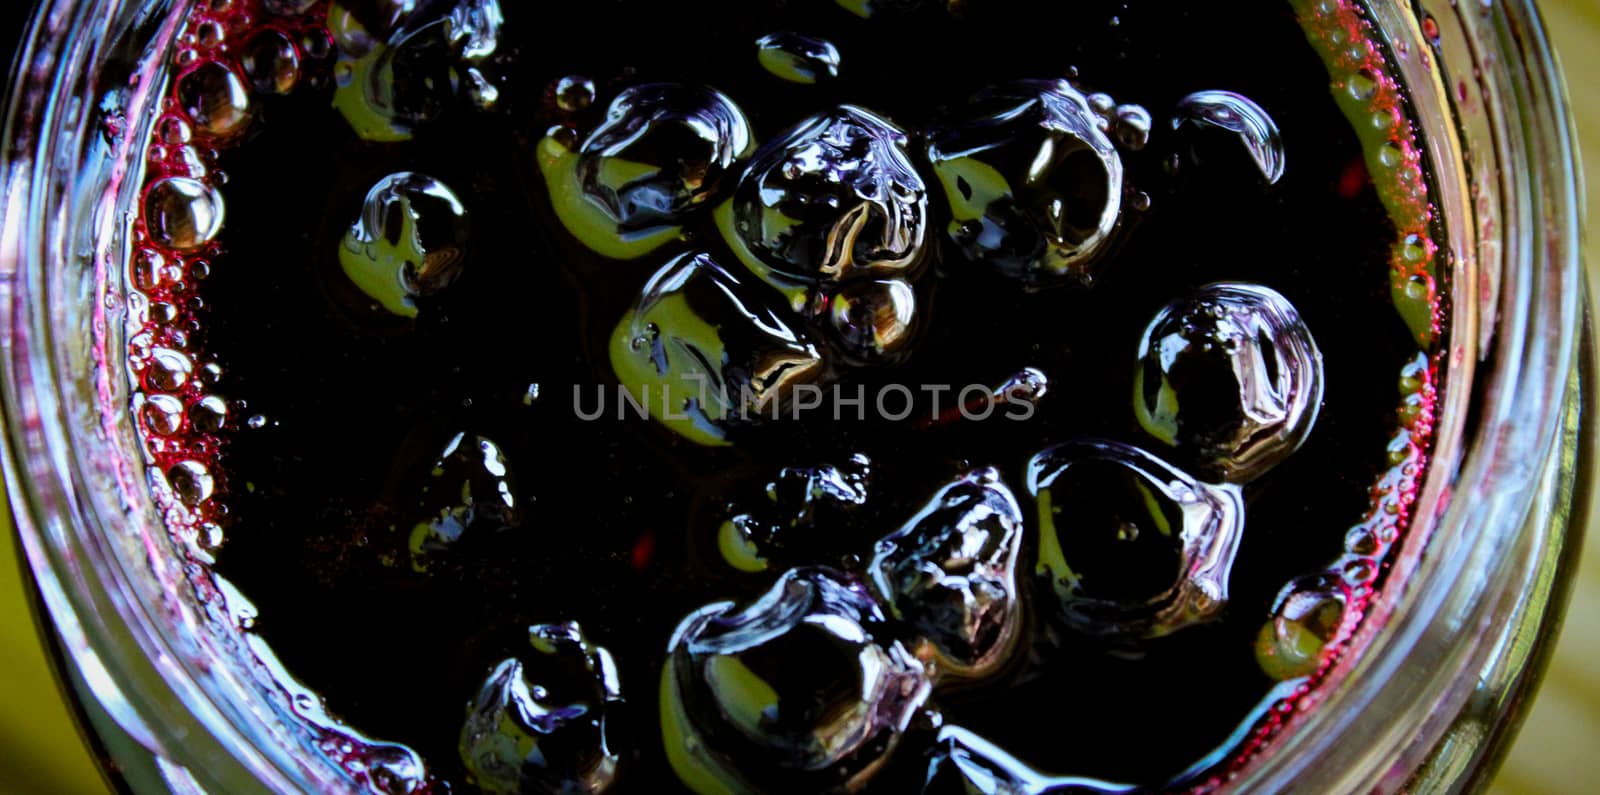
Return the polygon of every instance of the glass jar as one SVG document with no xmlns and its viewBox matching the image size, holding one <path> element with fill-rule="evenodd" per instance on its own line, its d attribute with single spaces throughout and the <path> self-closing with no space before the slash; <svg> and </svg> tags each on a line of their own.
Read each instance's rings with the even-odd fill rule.
<svg viewBox="0 0 1600 795">
<path fill-rule="evenodd" d="M 1582 412 L 1592 383 L 1579 244 L 1582 215 L 1574 136 L 1553 54 L 1530 1 L 1375 3 L 1371 11 L 1412 91 L 1413 108 L 1438 176 L 1434 200 L 1448 227 L 1452 311 L 1436 450 L 1414 522 L 1393 562 L 1398 582 L 1377 599 L 1348 651 L 1274 745 L 1226 783 L 1235 791 L 1454 791 L 1480 785 L 1513 734 L 1560 621 L 1588 493 L 1589 436 Z M 92 697 L 137 744 L 152 754 L 171 789 L 223 792 L 356 790 L 383 771 L 354 769 L 303 714 L 314 699 L 277 668 L 269 649 L 237 626 L 249 603 L 209 576 L 202 540 L 171 536 L 156 506 L 130 414 L 123 317 L 129 306 L 122 276 L 153 105 L 168 83 L 173 39 L 195 0 L 45 0 L 30 26 L 7 112 L 0 233 L 0 311 L 6 483 L 21 539 L 67 660 Z"/>
</svg>

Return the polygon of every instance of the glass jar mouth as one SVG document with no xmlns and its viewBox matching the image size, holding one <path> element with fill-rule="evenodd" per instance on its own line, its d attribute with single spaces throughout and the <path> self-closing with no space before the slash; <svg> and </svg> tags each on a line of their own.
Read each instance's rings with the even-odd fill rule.
<svg viewBox="0 0 1600 795">
<path fill-rule="evenodd" d="M 142 107 L 170 78 L 160 43 L 172 39 L 190 3 L 179 0 L 56 0 L 43 4 L 29 31 L 7 110 L 0 258 L 6 290 L 0 304 L 7 486 L 27 554 L 71 658 L 124 729 L 206 789 L 357 789 L 360 783 L 293 725 L 293 693 L 260 678 L 271 653 L 223 630 L 246 601 L 236 593 L 196 593 L 184 555 L 154 506 L 130 423 L 116 315 L 131 220 L 122 212 L 138 189 L 136 154 L 155 120 Z M 1393 565 L 1407 572 L 1408 588 L 1387 591 L 1310 706 L 1285 717 L 1289 729 L 1227 785 L 1242 791 L 1280 791 L 1297 781 L 1326 781 L 1328 789 L 1389 788 L 1418 767 L 1471 693 L 1471 677 L 1431 676 L 1432 672 L 1481 669 L 1497 653 L 1493 643 L 1459 643 L 1511 609 L 1542 558 L 1525 520 L 1549 508 L 1536 484 L 1563 445 L 1564 403 L 1580 358 L 1577 342 L 1584 292 L 1577 248 L 1582 211 L 1573 132 L 1555 60 L 1530 1 L 1460 9 L 1444 2 L 1423 2 L 1423 15 L 1375 4 L 1371 20 L 1406 57 L 1398 65 L 1419 94 L 1414 100 L 1437 174 L 1458 176 L 1438 197 L 1471 223 L 1452 231 L 1454 316 L 1436 452 L 1414 523 Z M 1432 19 L 1436 34 L 1424 37 L 1423 18 Z"/>
</svg>

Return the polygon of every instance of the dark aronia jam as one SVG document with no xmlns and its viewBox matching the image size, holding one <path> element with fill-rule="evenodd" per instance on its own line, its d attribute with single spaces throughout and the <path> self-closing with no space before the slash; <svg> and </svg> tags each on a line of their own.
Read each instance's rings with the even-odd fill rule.
<svg viewBox="0 0 1600 795">
<path fill-rule="evenodd" d="M 883 0 L 550 4 L 468 0 L 210 0 L 187 22 L 151 143 L 128 277 L 135 410 L 172 533 L 192 552 L 194 586 L 237 604 L 239 629 L 284 678 L 285 697 L 355 784 L 380 792 L 819 791 L 1039 792 L 1215 789 L 1263 748 L 1308 698 L 1358 624 L 1408 520 L 1431 438 L 1445 289 L 1422 157 L 1390 59 L 1359 7 L 1344 0 L 1165 4 Z"/>
</svg>

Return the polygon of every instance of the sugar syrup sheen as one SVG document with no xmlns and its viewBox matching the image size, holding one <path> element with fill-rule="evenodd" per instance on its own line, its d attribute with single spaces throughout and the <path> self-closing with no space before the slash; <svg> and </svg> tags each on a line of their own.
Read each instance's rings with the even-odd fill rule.
<svg viewBox="0 0 1600 795">
<path fill-rule="evenodd" d="M 128 277 L 134 408 L 169 524 L 207 586 L 250 598 L 239 628 L 268 642 L 327 758 L 370 791 L 1049 791 L 1212 790 L 1268 744 L 1341 653 L 1407 524 L 1430 446 L 1444 306 L 1437 225 L 1404 94 L 1361 7 L 1347 1 L 1259 0 L 1217 9 L 891 0 L 524 7 L 484 0 L 212 0 L 187 19 L 147 159 Z M 808 411 L 795 408 L 816 394 L 867 397 Z"/>
</svg>

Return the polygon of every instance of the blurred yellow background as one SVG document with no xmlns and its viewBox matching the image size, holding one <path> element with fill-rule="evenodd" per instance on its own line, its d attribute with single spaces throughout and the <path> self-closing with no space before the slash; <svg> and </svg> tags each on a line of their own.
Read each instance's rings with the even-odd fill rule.
<svg viewBox="0 0 1600 795">
<path fill-rule="evenodd" d="M 0 615 L 10 619 L 0 623 L 0 703 L 5 711 L 0 723 L 0 793 L 95 793 L 107 791 L 77 731 L 50 669 L 36 628 L 27 618 L 30 609 L 8 520 L 0 512 Z M 1491 791 L 1495 795 L 1581 795 L 1600 789 L 1600 558 L 1592 543 L 1583 560 L 1565 630 L 1533 711 Z M 1600 170 L 1600 0 L 1544 0 L 1545 18 L 1564 63 L 1586 162 Z M 1600 235 L 1591 235 L 1587 253 L 1592 283 L 1600 281 Z M 1588 206 L 1600 209 L 1600 171 L 1588 187 Z M 1600 528 L 1592 517 L 1588 537 L 1600 539 Z"/>
<path fill-rule="evenodd" d="M 1600 633 L 1600 554 L 1596 553 L 1600 542 L 1599 503 L 1588 525 L 1588 542 L 1561 639 L 1534 708 L 1491 790 L 1492 795 L 1560 795 L 1596 792 L 1600 787 Z M 1592 214 L 1600 212 L 1600 82 L 1600 0 L 1540 0 L 1546 24 L 1562 58 L 1585 161 L 1588 166 L 1587 204 Z M 1591 224 L 1585 251 L 1592 297 L 1600 280 L 1600 236 Z M 1600 418 L 1590 406 L 1591 423 Z"/>
</svg>

